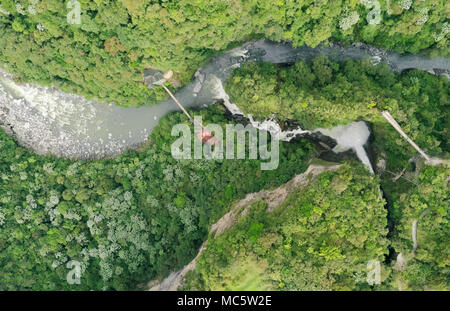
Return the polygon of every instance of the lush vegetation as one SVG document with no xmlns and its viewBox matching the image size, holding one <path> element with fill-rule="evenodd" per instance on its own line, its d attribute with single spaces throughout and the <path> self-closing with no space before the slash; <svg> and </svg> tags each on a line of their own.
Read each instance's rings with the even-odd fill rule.
<svg viewBox="0 0 450 311">
<path fill-rule="evenodd" d="M 275 114 L 280 120 L 287 119 L 298 120 L 304 129 L 314 129 L 320 127 L 330 127 L 358 120 L 373 121 L 379 129 L 390 135 L 390 139 L 380 138 L 394 147 L 398 152 L 401 159 L 408 159 L 414 150 L 395 131 L 391 131 L 390 125 L 378 114 L 379 110 L 388 110 L 411 138 L 419 145 L 433 153 L 437 153 L 448 149 L 448 131 L 450 82 L 444 77 L 437 77 L 422 71 L 414 70 L 401 74 L 393 74 L 386 65 L 373 65 L 367 60 L 360 61 L 348 60 L 342 63 L 331 62 L 326 56 L 320 55 L 309 63 L 301 61 L 291 66 L 279 66 L 269 63 L 249 63 L 234 70 L 226 85 L 226 89 L 232 100 L 245 112 L 258 117 L 266 117 Z"/>
<path fill-rule="evenodd" d="M 166 71 L 172 68 L 175 72 L 174 87 L 189 80 L 195 70 L 212 56 L 236 43 L 255 37 L 263 37 L 274 40 L 290 40 L 296 46 L 305 44 L 313 47 L 333 40 L 345 43 L 361 41 L 402 52 L 416 53 L 431 48 L 434 54 L 449 56 L 448 41 L 450 3 L 443 0 L 412 1 L 408 0 L 295 0 L 283 1 L 261 0 L 179 0 L 175 1 L 115 0 L 72 0 L 68 1 L 50 0 L 0 0 L 0 65 L 22 80 L 31 80 L 48 85 L 55 85 L 67 91 L 126 106 L 151 105 L 166 95 L 159 87 L 150 92 L 143 83 L 142 69 L 151 67 Z M 76 4 L 80 4 L 80 19 L 77 23 Z"/>
<path fill-rule="evenodd" d="M 254 204 L 248 214 L 233 228 L 215 239 L 211 238 L 207 248 L 198 260 L 197 269 L 188 278 L 187 289 L 200 289 L 213 290 L 222 289 L 231 290 L 249 286 L 261 290 L 267 288 L 282 290 L 345 290 L 369 288 L 366 282 L 365 273 L 367 264 L 371 259 L 383 262 L 389 242 L 386 237 L 387 231 L 387 212 L 384 208 L 385 203 L 378 189 L 377 178 L 371 175 L 360 163 L 346 164 L 336 172 L 324 172 L 304 188 L 290 193 L 286 201 L 272 213 L 266 213 L 266 203 L 260 202 Z M 244 267 L 255 267 L 248 270 Z"/>
<path fill-rule="evenodd" d="M 206 238 L 210 224 L 224 214 L 232 202 L 247 193 L 257 191 L 264 187 L 276 186 L 289 180 L 293 174 L 302 172 L 312 151 L 311 143 L 304 142 L 280 144 L 280 161 L 278 169 L 271 171 L 260 171 L 260 160 L 175 160 L 170 154 L 170 145 L 177 138 L 170 135 L 172 125 L 185 122 L 189 124 L 185 116 L 180 113 L 166 116 L 152 133 L 150 139 L 151 143 L 137 151 L 128 151 L 116 158 L 97 161 L 73 161 L 47 156 L 38 156 L 20 147 L 1 130 L 0 135 L 0 290 L 29 289 L 53 290 L 110 289 L 134 289 L 139 282 L 145 282 L 181 267 L 195 256 L 200 245 Z M 65 277 L 69 271 L 66 265 L 71 259 L 82 263 L 81 285 L 69 285 Z M 211 122 L 223 124 L 226 120 L 220 107 L 215 106 L 201 112 L 205 124 Z"/>
</svg>

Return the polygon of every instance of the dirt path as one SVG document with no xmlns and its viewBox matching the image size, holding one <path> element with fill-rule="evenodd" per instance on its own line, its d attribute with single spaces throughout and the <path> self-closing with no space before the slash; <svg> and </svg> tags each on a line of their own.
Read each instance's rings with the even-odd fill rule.
<svg viewBox="0 0 450 311">
<path fill-rule="evenodd" d="M 299 189 L 305 186 L 317 176 L 324 171 L 336 170 L 342 165 L 338 164 L 328 166 L 322 165 L 311 164 L 305 172 L 294 176 L 291 180 L 277 188 L 270 190 L 264 190 L 254 193 L 249 194 L 243 199 L 235 203 L 231 211 L 227 213 L 214 224 L 211 227 L 210 232 L 215 232 L 215 238 L 233 226 L 239 219 L 247 214 L 252 203 L 259 201 L 265 201 L 268 205 L 267 212 L 271 212 L 285 201 L 289 193 L 295 189 Z M 160 282 L 153 280 L 146 284 L 150 291 L 175 291 L 183 285 L 184 278 L 187 273 L 195 269 L 196 262 L 199 257 L 206 248 L 208 240 L 202 244 L 196 257 L 182 269 L 176 272 L 171 273 L 167 278 Z"/>
</svg>

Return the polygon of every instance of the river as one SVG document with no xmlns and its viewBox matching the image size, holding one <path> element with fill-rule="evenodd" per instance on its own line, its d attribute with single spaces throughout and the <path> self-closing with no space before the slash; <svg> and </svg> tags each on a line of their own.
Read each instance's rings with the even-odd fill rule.
<svg viewBox="0 0 450 311">
<path fill-rule="evenodd" d="M 145 142 L 152 130 L 158 123 L 159 119 L 169 112 L 178 111 L 178 108 L 170 99 L 152 107 L 126 108 L 85 99 L 81 96 L 65 93 L 53 87 L 45 87 L 30 83 L 16 84 L 5 67 L 0 72 L 0 123 L 7 132 L 15 137 L 20 144 L 40 154 L 50 153 L 62 157 L 82 159 L 96 159 L 120 154 L 124 150 L 135 147 Z M 359 43 L 346 47 L 335 44 L 327 47 L 310 48 L 305 46 L 294 48 L 288 43 L 277 43 L 265 40 L 249 41 L 237 48 L 227 51 L 211 60 L 207 65 L 197 71 L 192 82 L 178 90 L 175 95 L 186 108 L 203 108 L 219 100 L 223 100 L 228 109 L 234 114 L 240 114 L 239 108 L 231 103 L 223 88 L 223 84 L 233 69 L 249 61 L 266 61 L 274 63 L 290 63 L 301 60 L 309 60 L 322 52 L 334 60 L 357 59 L 369 57 L 373 63 L 386 63 L 395 72 L 413 68 L 424 70 L 434 74 L 450 75 L 450 60 L 443 58 L 431 59 L 425 56 L 415 55 L 403 55 Z M 307 133 L 300 128 L 287 132 L 282 132 L 278 125 L 271 120 L 261 123 L 252 120 L 253 124 L 259 128 L 266 129 L 278 135 L 281 140 L 289 140 L 297 134 Z M 343 132 L 342 128 L 323 131 L 337 140 Z M 341 146 L 337 149 L 348 149 L 356 146 Z M 362 129 L 362 135 L 367 136 L 366 130 Z M 361 129 L 361 125 L 352 127 Z M 351 131 L 344 132 L 347 136 Z"/>
</svg>

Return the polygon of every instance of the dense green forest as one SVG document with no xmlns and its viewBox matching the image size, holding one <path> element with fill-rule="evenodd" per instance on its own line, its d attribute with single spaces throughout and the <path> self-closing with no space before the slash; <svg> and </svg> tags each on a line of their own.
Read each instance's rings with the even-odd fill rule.
<svg viewBox="0 0 450 311">
<path fill-rule="evenodd" d="M 150 143 L 136 151 L 128 151 L 116 158 L 97 161 L 73 161 L 47 156 L 38 156 L 20 147 L 1 130 L 0 137 L 0 290 L 44 290 L 135 289 L 137 284 L 168 273 L 181 267 L 193 258 L 208 233 L 209 225 L 223 215 L 233 201 L 247 193 L 257 191 L 265 187 L 277 186 L 289 180 L 293 174 L 302 172 L 307 167 L 307 160 L 312 154 L 312 145 L 306 141 L 280 144 L 280 161 L 278 169 L 271 171 L 260 171 L 260 160 L 175 160 L 171 154 L 170 145 L 177 138 L 170 135 L 173 124 L 183 123 L 190 124 L 184 114 L 176 113 L 164 117 L 151 134 Z M 65 266 L 71 259 L 82 263 L 81 285 L 69 285 L 65 279 L 69 269 Z M 200 111 L 205 124 L 211 122 L 221 124 L 228 123 L 220 106 L 212 106 L 207 110 Z"/>
<path fill-rule="evenodd" d="M 430 49 L 434 55 L 449 56 L 448 42 L 450 3 L 444 0 L 320 0 L 294 0 L 282 1 L 260 0 L 183 0 L 171 1 L 119 0 L 0 0 L 0 66 L 14 74 L 21 80 L 31 80 L 47 85 L 55 85 L 67 91 L 108 102 L 113 102 L 125 106 L 152 105 L 166 95 L 159 87 L 150 92 L 143 83 L 142 69 L 155 68 L 166 71 L 172 69 L 176 72 L 172 87 L 176 87 L 189 81 L 194 71 L 212 56 L 240 42 L 253 38 L 263 37 L 277 41 L 290 40 L 294 46 L 305 45 L 314 47 L 321 43 L 326 44 L 332 40 L 347 43 L 361 41 L 401 52 L 417 53 Z"/>
<path fill-rule="evenodd" d="M 386 237 L 387 233 L 387 212 L 384 208 L 385 203 L 379 192 L 377 178 L 371 175 L 363 165 L 355 162 L 342 166 L 338 171 L 322 173 L 305 188 L 290 193 L 286 201 L 272 213 L 266 213 L 267 203 L 258 202 L 253 205 L 251 210 L 235 227 L 211 241 L 197 262 L 198 268 L 188 277 L 186 289 L 221 290 L 251 289 L 256 290 L 268 289 L 289 290 L 347 290 L 369 288 L 364 276 L 358 280 L 357 276 L 366 269 L 367 262 L 374 259 L 383 262 L 389 242 Z"/>
</svg>

